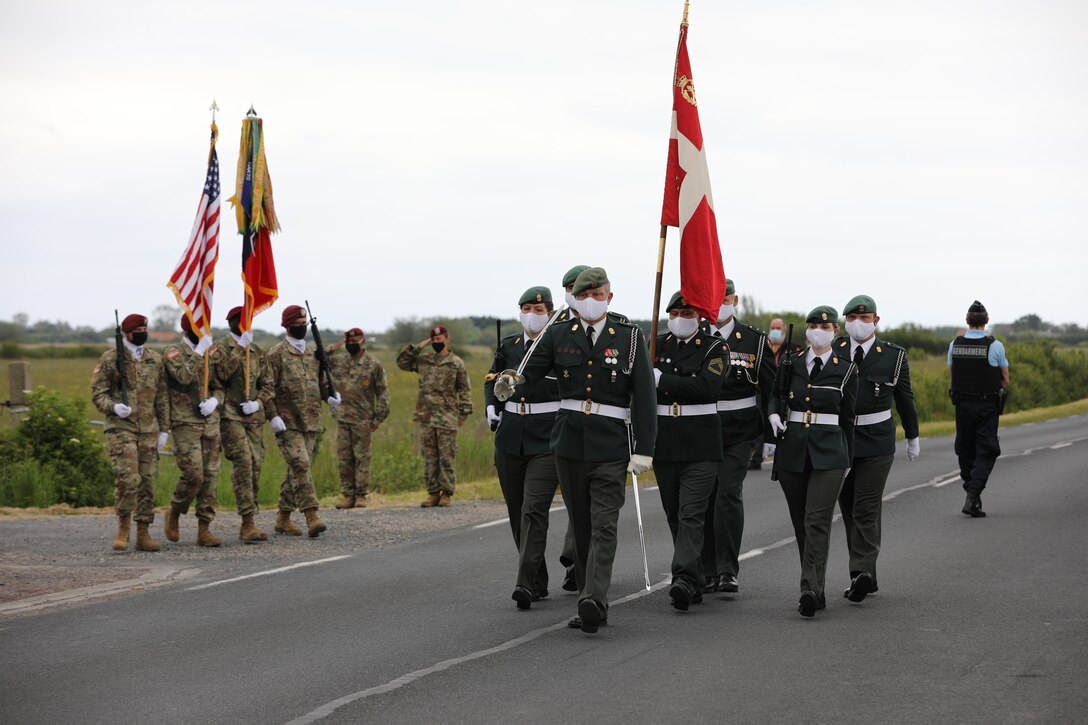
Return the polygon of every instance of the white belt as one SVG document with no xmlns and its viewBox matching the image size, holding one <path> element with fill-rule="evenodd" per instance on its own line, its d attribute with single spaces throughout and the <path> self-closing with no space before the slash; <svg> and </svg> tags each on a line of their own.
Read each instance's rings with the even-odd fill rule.
<svg viewBox="0 0 1088 725">
<path fill-rule="evenodd" d="M 858 415 L 856 418 L 855 425 L 863 426 L 864 425 L 871 425 L 891 419 L 892 415 L 890 409 L 875 413 Z"/>
<path fill-rule="evenodd" d="M 572 411 L 581 412 L 587 415 L 598 415 L 623 420 L 629 420 L 629 409 L 623 407 L 597 403 L 590 400 L 562 399 L 559 405 L 560 409 Z"/>
<path fill-rule="evenodd" d="M 674 403 L 670 405 L 657 405 L 657 413 L 659 416 L 674 417 L 682 417 L 715 414 L 717 410 L 715 403 L 703 404 L 682 404 Z"/>
<path fill-rule="evenodd" d="M 553 401 L 534 403 L 526 403 L 509 401 L 505 403 L 504 411 L 519 415 L 531 415 L 557 412 L 560 408 L 560 403 L 557 401 Z"/>
<path fill-rule="evenodd" d="M 789 416 L 789 422 L 798 422 L 807 424 L 826 425 L 839 426 L 839 417 L 837 414 L 821 413 L 815 413 L 811 411 L 797 412 L 799 411 L 790 411 Z"/>
<path fill-rule="evenodd" d="M 756 407 L 758 403 L 756 395 L 748 398 L 733 400 L 721 400 L 716 403 L 716 411 L 733 411 Z"/>
</svg>

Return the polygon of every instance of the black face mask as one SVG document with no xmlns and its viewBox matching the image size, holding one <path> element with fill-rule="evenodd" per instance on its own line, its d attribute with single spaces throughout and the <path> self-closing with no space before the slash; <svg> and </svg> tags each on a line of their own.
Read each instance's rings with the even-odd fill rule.
<svg viewBox="0 0 1088 725">
<path fill-rule="evenodd" d="M 355 343 L 346 343 L 345 348 L 349 354 L 353 356 L 358 354 L 362 348 L 361 344 Z"/>
<path fill-rule="evenodd" d="M 295 326 L 291 326 L 287 328 L 288 334 L 292 337 L 298 340 L 304 340 L 308 329 L 306 325 L 297 325 Z"/>
<path fill-rule="evenodd" d="M 130 342 L 137 347 L 141 346 L 147 342 L 148 336 L 148 332 L 136 332 L 131 334 Z"/>
<path fill-rule="evenodd" d="M 232 320 L 229 324 L 229 328 L 232 333 L 237 336 L 241 336 L 243 334 L 240 326 L 240 322 L 236 320 Z"/>
<path fill-rule="evenodd" d="M 194 346 L 198 344 L 199 338 L 195 333 L 191 332 L 184 332 L 185 336 Z"/>
<path fill-rule="evenodd" d="M 445 343 L 439 342 L 432 342 L 431 345 L 432 349 L 437 353 L 441 353 L 446 347 Z"/>
</svg>

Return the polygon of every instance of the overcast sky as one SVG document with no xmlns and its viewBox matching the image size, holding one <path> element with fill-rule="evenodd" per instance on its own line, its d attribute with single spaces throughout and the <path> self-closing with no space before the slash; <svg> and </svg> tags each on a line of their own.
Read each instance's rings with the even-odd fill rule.
<svg viewBox="0 0 1088 725">
<path fill-rule="evenodd" d="M 513 315 L 521 291 L 539 283 L 558 289 L 564 270 L 578 263 L 605 266 L 613 283 L 616 310 L 641 319 L 650 315 L 671 105 L 671 80 L 682 0 L 621 0 L 526 2 L 190 2 L 0 0 L 0 242 L 3 262 L 0 320 L 18 313 L 103 327 L 115 309 L 146 312 L 175 299 L 165 285 L 187 241 L 205 172 L 210 102 L 217 98 L 224 205 L 233 190 L 241 118 L 252 102 L 264 120 L 269 166 L 283 232 L 273 237 L 281 297 L 255 326 L 277 331 L 282 307 L 309 298 L 324 327 L 384 330 L 397 316 Z M 693 0 L 689 44 L 726 272 L 765 308 L 804 311 L 866 293 L 876 298 L 884 323 L 960 324 L 972 299 L 982 299 L 996 322 L 1034 312 L 1053 322 L 1084 321 L 1088 236 L 1088 5 L 1081 0 L 859 1 Z M 241 301 L 239 238 L 230 213 L 225 214 L 215 295 L 216 319 Z M 664 298 L 679 286 L 676 230 L 670 230 Z"/>
</svg>

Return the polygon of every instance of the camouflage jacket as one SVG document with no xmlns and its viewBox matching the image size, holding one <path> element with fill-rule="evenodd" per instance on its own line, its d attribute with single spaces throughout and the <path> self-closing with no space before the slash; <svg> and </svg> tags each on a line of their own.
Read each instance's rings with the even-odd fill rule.
<svg viewBox="0 0 1088 725">
<path fill-rule="evenodd" d="M 323 428 L 321 403 L 328 395 L 318 361 L 315 356 L 313 345 L 308 344 L 304 352 L 300 353 L 285 340 L 278 343 L 269 350 L 264 359 L 267 374 L 272 382 L 268 392 L 260 392 L 260 401 L 269 420 L 279 415 L 289 430 L 304 432 L 321 432 Z"/>
<path fill-rule="evenodd" d="M 411 372 L 417 372 L 419 376 L 419 392 L 413 420 L 422 426 L 456 430 L 473 411 L 470 383 L 466 368 L 461 358 L 451 352 L 446 356 L 441 356 L 430 349 L 417 348 L 414 344 L 408 344 L 398 355 L 396 363 L 400 369 Z"/>
<path fill-rule="evenodd" d="M 333 375 L 342 397 L 342 404 L 333 412 L 333 417 L 339 422 L 351 425 L 365 424 L 369 425 L 383 422 L 389 416 L 389 398 L 386 374 L 383 367 L 376 357 L 365 352 L 356 357 L 345 351 L 338 351 L 329 355 Z"/>
<path fill-rule="evenodd" d="M 145 347 L 141 360 L 135 360 L 130 353 L 125 356 L 125 377 L 128 393 L 128 403 L 133 413 L 123 420 L 114 414 L 114 405 L 121 402 L 120 381 L 116 361 L 116 350 L 109 350 L 102 355 L 93 372 L 91 385 L 93 405 L 106 416 L 105 431 L 122 430 L 135 433 L 154 433 L 170 430 L 169 407 L 162 355 Z"/>
<path fill-rule="evenodd" d="M 247 399 L 245 388 L 245 371 L 246 349 L 229 337 L 222 346 L 225 353 L 215 366 L 217 376 L 224 390 L 224 400 L 222 408 L 222 418 L 227 420 L 241 422 L 247 425 L 262 425 L 266 420 L 264 404 L 253 414 L 248 416 L 241 413 L 240 404 L 246 400 L 257 400 L 273 396 L 272 382 L 264 360 L 265 354 L 255 342 L 249 345 L 249 395 Z"/>
<path fill-rule="evenodd" d="M 219 425 L 219 412 L 223 402 L 223 390 L 216 372 L 217 364 L 225 355 L 220 345 L 214 345 L 208 350 L 209 368 L 207 397 L 215 397 L 220 405 L 207 418 L 201 415 L 198 407 L 203 398 L 203 375 L 204 359 L 183 342 L 176 345 L 168 345 L 163 351 L 166 385 L 169 395 L 171 427 L 186 425 L 205 426 L 205 433 L 218 435 Z"/>
</svg>

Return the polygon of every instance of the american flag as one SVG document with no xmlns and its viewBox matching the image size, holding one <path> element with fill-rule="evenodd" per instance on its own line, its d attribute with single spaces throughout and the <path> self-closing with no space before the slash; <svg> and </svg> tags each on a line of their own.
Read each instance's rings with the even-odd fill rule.
<svg viewBox="0 0 1088 725">
<path fill-rule="evenodd" d="M 183 311 L 191 319 L 193 330 L 200 330 L 203 336 L 211 337 L 211 318 L 214 281 L 214 269 L 218 258 L 221 187 L 217 154 L 215 148 L 218 130 L 213 122 L 207 173 L 194 223 L 187 246 L 167 286 L 173 290 Z"/>
</svg>

